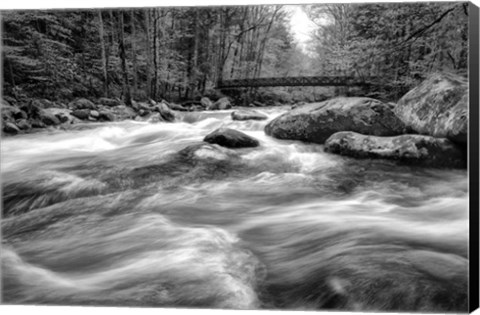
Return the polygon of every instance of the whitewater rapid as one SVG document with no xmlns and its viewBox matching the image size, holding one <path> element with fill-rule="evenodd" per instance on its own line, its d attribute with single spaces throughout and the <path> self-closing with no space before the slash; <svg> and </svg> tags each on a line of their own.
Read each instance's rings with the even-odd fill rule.
<svg viewBox="0 0 480 315">
<path fill-rule="evenodd" d="M 287 108 L 269 108 L 259 110 L 270 118 L 265 121 L 232 121 L 230 111 L 177 113 L 176 123 L 156 123 L 134 121 L 82 124 L 71 130 L 53 130 L 1 139 L 1 169 L 3 202 L 2 237 L 3 303 L 198 307 L 245 309 L 312 309 L 430 311 L 467 311 L 468 281 L 468 176 L 465 170 L 432 169 L 398 165 L 391 161 L 358 160 L 325 153 L 322 145 L 274 139 L 264 134 L 263 127 L 272 119 L 284 112 Z M 202 146 L 202 138 L 219 127 L 237 129 L 259 140 L 260 147 L 234 150 L 212 145 Z"/>
</svg>

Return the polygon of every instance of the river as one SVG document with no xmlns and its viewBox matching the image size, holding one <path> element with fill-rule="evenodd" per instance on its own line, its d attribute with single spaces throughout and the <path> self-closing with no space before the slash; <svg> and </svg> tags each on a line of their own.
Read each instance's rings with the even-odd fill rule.
<svg viewBox="0 0 480 315">
<path fill-rule="evenodd" d="M 53 130 L 1 139 L 1 169 L 4 206 L 2 256 L 3 303 L 15 304 L 98 305 L 184 307 L 237 309 L 275 309 L 308 310 L 328 309 L 378 311 L 467 311 L 468 287 L 468 175 L 466 170 L 431 169 L 397 165 L 393 162 L 378 160 L 357 160 L 323 152 L 323 145 L 273 139 L 263 133 L 265 124 L 288 108 L 282 107 L 259 110 L 270 118 L 266 121 L 232 121 L 229 110 L 223 111 L 178 113 L 176 123 L 156 123 L 128 121 L 79 125 L 71 130 Z M 237 129 L 260 140 L 260 147 L 233 150 L 210 145 L 198 147 L 204 136 L 221 126 Z M 198 145 L 195 152 L 186 147 Z"/>
</svg>

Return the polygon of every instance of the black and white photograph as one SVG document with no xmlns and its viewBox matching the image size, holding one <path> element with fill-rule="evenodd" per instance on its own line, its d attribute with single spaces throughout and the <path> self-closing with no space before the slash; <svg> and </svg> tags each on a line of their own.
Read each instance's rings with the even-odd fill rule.
<svg viewBox="0 0 480 315">
<path fill-rule="evenodd" d="M 478 72 L 472 84 L 472 58 L 471 39 L 476 37 L 476 54 L 478 59 L 478 7 L 472 2 L 325 2 L 286 4 L 163 5 L 136 7 L 55 8 L 1 9 L 1 252 L 1 305 L 19 305 L 180 309 L 436 313 L 468 313 L 478 306 Z"/>
</svg>

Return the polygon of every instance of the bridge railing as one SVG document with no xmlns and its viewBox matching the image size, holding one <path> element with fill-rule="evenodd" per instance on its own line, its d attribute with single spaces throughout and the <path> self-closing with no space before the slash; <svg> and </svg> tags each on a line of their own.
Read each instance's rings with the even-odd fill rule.
<svg viewBox="0 0 480 315">
<path fill-rule="evenodd" d="M 217 88 L 230 88 L 251 87 L 274 86 L 342 86 L 365 85 L 369 85 L 375 78 L 368 78 L 368 80 L 353 76 L 313 76 L 309 77 L 285 77 L 281 78 L 277 77 L 269 77 L 250 79 L 243 79 L 221 80 L 217 82 Z"/>
</svg>

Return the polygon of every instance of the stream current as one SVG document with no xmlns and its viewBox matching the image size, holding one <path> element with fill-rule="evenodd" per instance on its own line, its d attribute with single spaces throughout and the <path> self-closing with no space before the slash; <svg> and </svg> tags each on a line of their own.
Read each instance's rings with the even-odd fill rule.
<svg viewBox="0 0 480 315">
<path fill-rule="evenodd" d="M 377 311 L 467 311 L 468 283 L 468 176 L 466 170 L 432 169 L 398 165 L 393 161 L 361 160 L 325 153 L 322 145 L 274 139 L 264 134 L 263 127 L 273 118 L 286 111 L 285 107 L 259 110 L 270 118 L 265 121 L 232 121 L 231 110 L 178 113 L 176 123 L 155 123 L 131 121 L 77 125 L 73 130 L 56 130 L 5 138 L 1 141 L 1 172 L 3 203 L 2 236 L 2 269 L 3 303 L 18 304 L 96 305 L 246 309 L 281 309 L 304 310 L 327 309 Z M 257 148 L 229 149 L 213 145 L 198 147 L 205 135 L 222 126 L 236 129 L 258 139 L 261 145 Z"/>
</svg>

